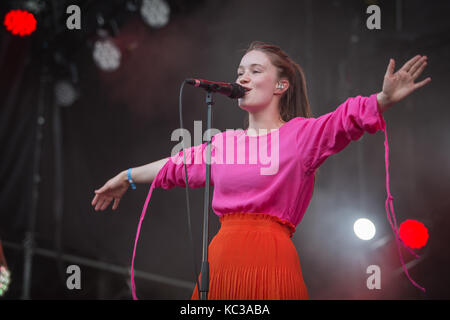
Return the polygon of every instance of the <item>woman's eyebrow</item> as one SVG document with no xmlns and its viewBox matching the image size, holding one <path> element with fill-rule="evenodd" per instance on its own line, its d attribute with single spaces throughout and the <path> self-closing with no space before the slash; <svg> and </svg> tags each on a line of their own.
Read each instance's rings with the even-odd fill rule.
<svg viewBox="0 0 450 320">
<path fill-rule="evenodd" d="M 255 64 L 251 64 L 250 67 L 257 66 L 264 67 L 264 66 L 260 64 L 254 63 Z M 245 67 L 241 65 L 237 68 L 239 69 L 237 70 L 242 69 Z"/>
</svg>

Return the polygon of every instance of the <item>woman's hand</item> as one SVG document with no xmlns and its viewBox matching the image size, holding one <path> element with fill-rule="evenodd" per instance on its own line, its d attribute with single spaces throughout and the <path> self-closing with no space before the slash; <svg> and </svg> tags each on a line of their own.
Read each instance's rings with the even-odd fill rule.
<svg viewBox="0 0 450 320">
<path fill-rule="evenodd" d="M 121 198 L 125 192 L 126 192 L 130 185 L 127 179 L 125 170 L 116 176 L 106 182 L 104 186 L 97 190 L 94 190 L 96 194 L 92 202 L 92 206 L 95 206 L 95 211 L 104 210 L 108 207 L 112 200 L 115 200 L 112 209 L 115 210 L 118 206 Z"/>
<path fill-rule="evenodd" d="M 423 71 L 427 64 L 427 57 L 418 55 L 404 64 L 403 67 L 394 73 L 395 65 L 395 60 L 391 58 L 384 78 L 382 93 L 381 91 L 377 96 L 377 100 L 382 112 L 386 111 L 390 107 L 394 104 L 400 101 L 417 89 L 427 84 L 431 81 L 431 78 L 429 77 L 422 81 L 417 83 L 413 83 Z"/>
</svg>

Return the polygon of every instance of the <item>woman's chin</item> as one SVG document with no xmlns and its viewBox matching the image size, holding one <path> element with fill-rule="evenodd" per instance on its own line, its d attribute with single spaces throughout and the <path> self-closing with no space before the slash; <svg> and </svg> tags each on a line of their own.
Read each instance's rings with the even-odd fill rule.
<svg viewBox="0 0 450 320">
<path fill-rule="evenodd" d="M 255 113 L 259 111 L 261 111 L 261 106 L 248 104 L 243 102 L 239 102 L 238 106 L 243 110 L 244 110 L 250 113 Z"/>
<path fill-rule="evenodd" d="M 238 106 L 242 109 L 249 112 L 253 112 L 258 108 L 250 103 L 249 103 L 244 99 L 240 98 L 242 99 L 238 99 Z"/>
<path fill-rule="evenodd" d="M 239 105 L 240 109 L 241 109 L 247 112 L 252 113 L 254 112 L 252 108 L 247 106 Z"/>
</svg>

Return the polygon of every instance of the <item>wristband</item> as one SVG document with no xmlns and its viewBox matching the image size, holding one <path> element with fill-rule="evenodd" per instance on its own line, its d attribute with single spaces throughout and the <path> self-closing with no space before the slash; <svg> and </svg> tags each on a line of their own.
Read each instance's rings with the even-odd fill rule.
<svg viewBox="0 0 450 320">
<path fill-rule="evenodd" d="M 136 188 L 136 187 L 133 180 L 132 181 L 131 174 L 131 168 L 129 168 L 128 171 L 128 180 L 133 190 L 137 189 Z"/>
</svg>

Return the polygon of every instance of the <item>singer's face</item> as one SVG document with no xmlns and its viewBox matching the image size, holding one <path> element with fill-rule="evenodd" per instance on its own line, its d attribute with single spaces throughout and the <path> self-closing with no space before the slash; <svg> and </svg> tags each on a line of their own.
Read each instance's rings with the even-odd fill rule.
<svg viewBox="0 0 450 320">
<path fill-rule="evenodd" d="M 266 54 L 258 50 L 254 50 L 244 54 L 237 71 L 237 78 L 236 83 L 251 90 L 246 93 L 244 97 L 238 100 L 239 107 L 249 112 L 257 112 L 262 110 L 270 104 L 274 96 L 274 93 L 278 79 L 276 67 L 271 62 Z"/>
</svg>

